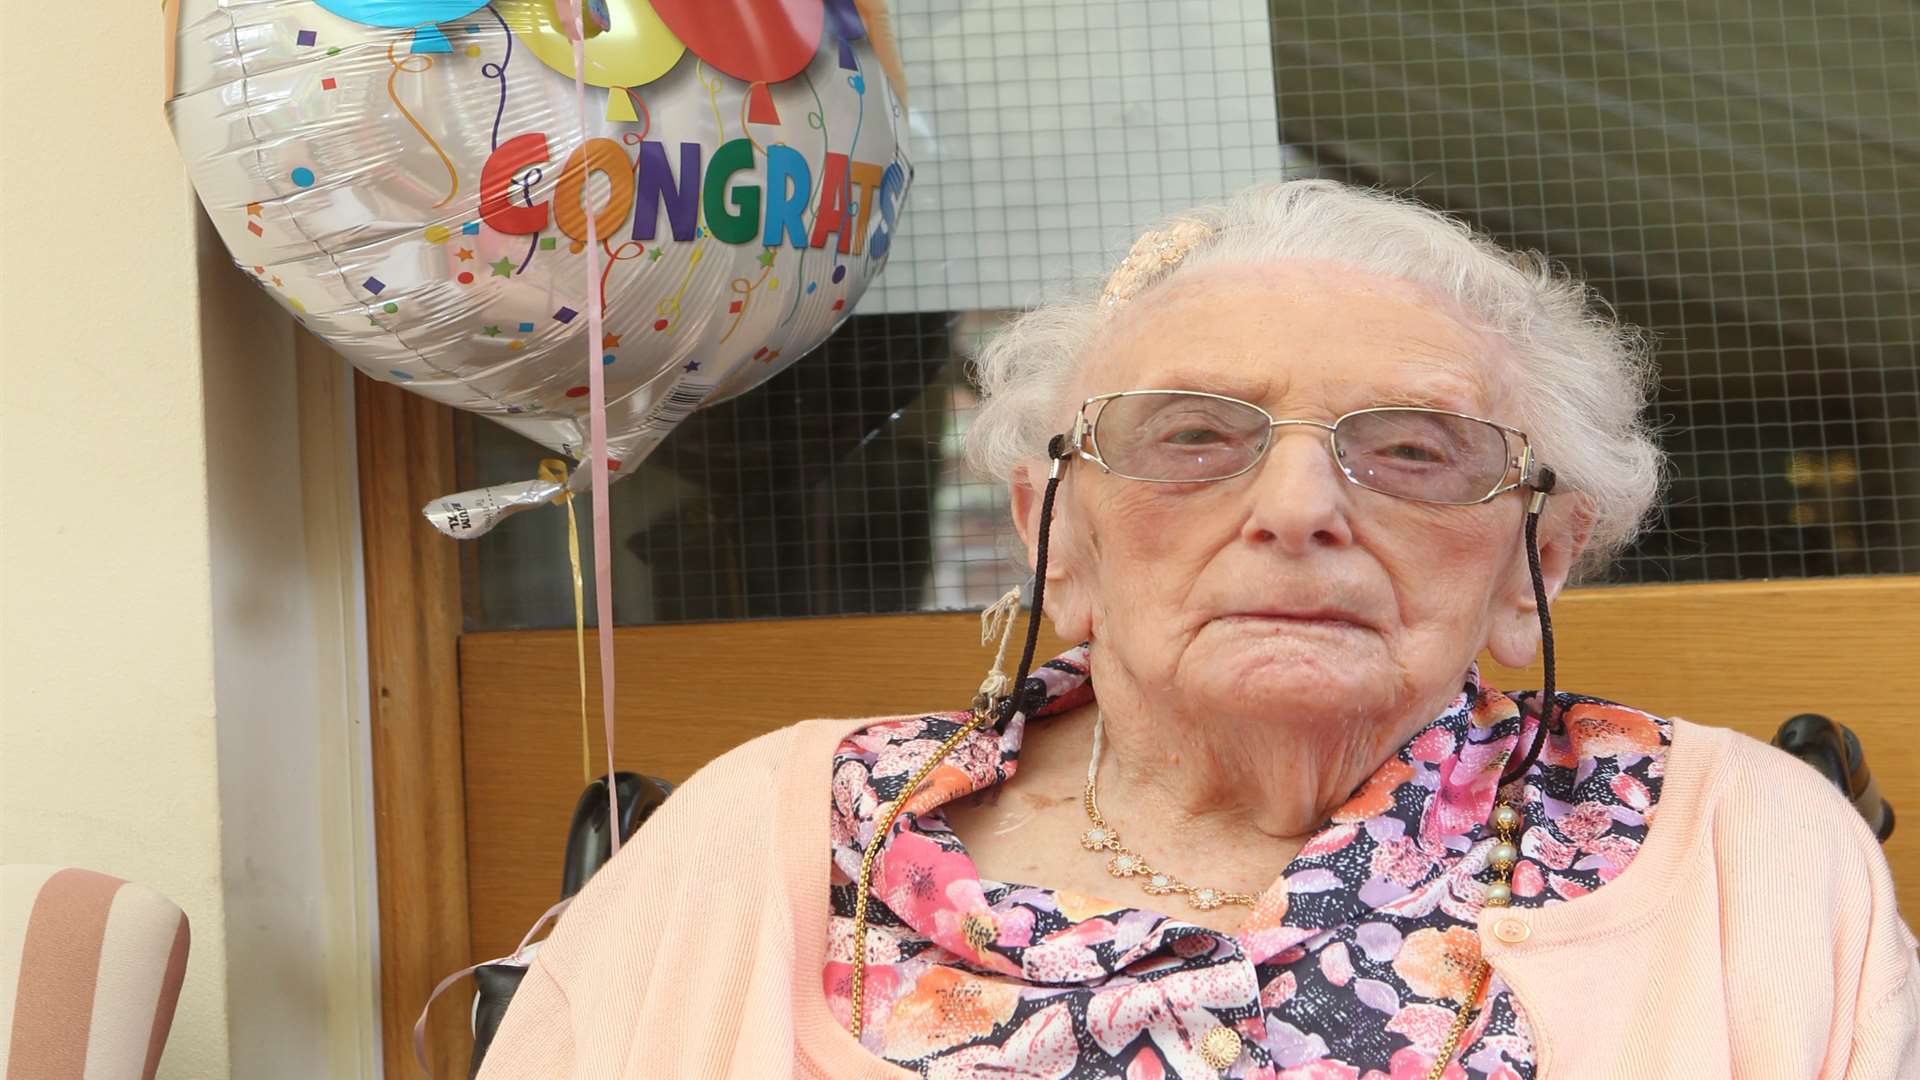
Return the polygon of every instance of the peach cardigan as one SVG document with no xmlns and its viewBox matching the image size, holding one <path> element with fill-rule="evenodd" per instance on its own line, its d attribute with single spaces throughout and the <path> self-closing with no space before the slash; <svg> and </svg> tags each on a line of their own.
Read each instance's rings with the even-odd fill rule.
<svg viewBox="0 0 1920 1080">
<path fill-rule="evenodd" d="M 1862 821 L 1826 780 L 1795 760 L 1745 735 L 1676 720 L 1663 789 L 1645 845 L 1622 875 L 1592 895 L 1541 909 L 1487 909 L 1478 920 L 1484 954 L 1511 987 L 1532 1026 L 1539 1077 L 1920 1078 L 1920 967 L 1913 937 L 1899 915 L 1887 863 Z M 829 864 L 829 762 L 842 737 L 875 720 L 812 720 L 772 732 L 722 755 L 690 779 L 580 895 L 539 951 L 487 1055 L 482 1080 L 535 1077 L 901 1079 L 916 1076 L 866 1051 L 827 1010 L 823 989 Z"/>
</svg>

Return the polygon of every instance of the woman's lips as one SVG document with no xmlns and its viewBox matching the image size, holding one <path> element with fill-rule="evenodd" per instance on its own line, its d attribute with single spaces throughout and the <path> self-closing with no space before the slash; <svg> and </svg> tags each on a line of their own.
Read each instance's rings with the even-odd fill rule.
<svg viewBox="0 0 1920 1080">
<path fill-rule="evenodd" d="M 1316 627 L 1346 629 L 1364 629 L 1367 625 L 1355 616 L 1342 612 L 1318 611 L 1303 611 L 1299 612 L 1241 612 L 1223 616 L 1219 621 L 1255 624 L 1260 623 L 1301 627 Z"/>
</svg>

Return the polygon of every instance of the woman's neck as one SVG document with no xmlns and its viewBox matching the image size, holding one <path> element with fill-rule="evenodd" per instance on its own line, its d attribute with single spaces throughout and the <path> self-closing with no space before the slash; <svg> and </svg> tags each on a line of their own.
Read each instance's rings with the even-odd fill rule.
<svg viewBox="0 0 1920 1080">
<path fill-rule="evenodd" d="M 1392 754 L 1445 707 L 1445 700 L 1419 704 L 1388 717 L 1309 713 L 1305 710 L 1270 710 L 1267 715 L 1249 715 L 1224 708 L 1203 714 L 1150 700 L 1112 679 L 1097 683 L 1104 742 L 1097 783 L 1101 812 L 1133 849 L 1186 880 L 1257 893 L 1274 879 L 1311 836 Z M 1208 865 L 1231 879 L 1207 881 Z M 1091 721 L 1083 753 L 1091 752 Z"/>
</svg>

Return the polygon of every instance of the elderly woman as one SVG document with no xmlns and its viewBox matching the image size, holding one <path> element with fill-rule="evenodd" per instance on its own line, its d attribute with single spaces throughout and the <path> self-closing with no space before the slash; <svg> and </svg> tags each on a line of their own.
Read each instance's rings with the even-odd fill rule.
<svg viewBox="0 0 1920 1080">
<path fill-rule="evenodd" d="M 1651 372 L 1645 346 L 1564 277 L 1410 201 L 1318 180 L 1263 186 L 1150 231 L 1097 291 L 1024 314 L 985 351 L 972 451 L 1011 486 L 1014 517 L 1036 567 L 1035 612 L 1080 646 L 1031 671 L 1032 628 L 1015 693 L 937 715 L 795 724 L 730 752 L 691 779 L 580 896 L 536 957 L 494 1043 L 483 1076 L 948 1078 L 1877 1077 L 1920 1076 L 1920 970 L 1878 847 L 1850 806 L 1813 771 L 1748 738 L 1552 688 L 1548 599 L 1630 540 L 1655 497 L 1661 458 L 1640 419 Z M 1548 689 L 1513 693 L 1486 685 L 1475 657 L 1524 666 L 1545 646 Z"/>
</svg>

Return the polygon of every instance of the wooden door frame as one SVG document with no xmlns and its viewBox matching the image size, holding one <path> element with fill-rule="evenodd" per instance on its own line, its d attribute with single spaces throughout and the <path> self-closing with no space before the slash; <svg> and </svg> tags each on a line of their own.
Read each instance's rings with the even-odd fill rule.
<svg viewBox="0 0 1920 1080">
<path fill-rule="evenodd" d="M 433 988 L 443 977 L 471 964 L 465 804 L 457 649 L 463 621 L 457 542 L 437 533 L 419 512 L 424 503 L 455 490 L 453 409 L 356 372 L 354 380 L 366 604 L 379 936 L 382 1055 L 388 1080 L 423 1076 L 412 1050 L 412 1027 Z M 470 984 L 461 979 L 436 1003 L 425 1033 L 426 1056 L 434 1077 L 463 1077 L 468 1071 Z"/>
</svg>

